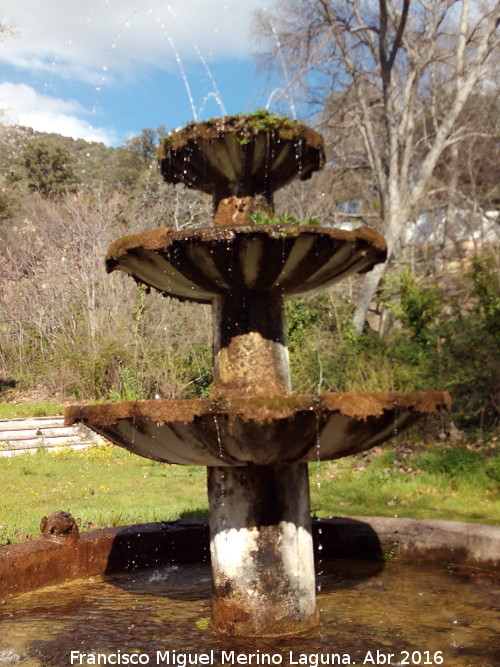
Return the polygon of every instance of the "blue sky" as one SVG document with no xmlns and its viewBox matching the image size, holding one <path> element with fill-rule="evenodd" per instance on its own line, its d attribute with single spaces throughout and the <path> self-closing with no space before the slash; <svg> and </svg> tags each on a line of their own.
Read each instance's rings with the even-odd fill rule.
<svg viewBox="0 0 500 667">
<path fill-rule="evenodd" d="M 0 108 L 3 112 L 3 122 L 30 126 L 34 129 L 118 145 L 147 127 L 155 128 L 162 124 L 168 129 L 181 126 L 195 118 L 199 120 L 228 113 L 248 112 L 266 105 L 273 87 L 284 85 L 282 81 L 269 82 L 266 78 L 257 75 L 251 54 L 254 47 L 249 29 L 253 12 L 257 9 L 272 9 L 273 0 L 2 0 L 0 19 L 3 23 L 12 23 L 13 34 L 0 41 Z M 179 61 L 182 66 L 190 91 L 188 92 Z"/>
</svg>

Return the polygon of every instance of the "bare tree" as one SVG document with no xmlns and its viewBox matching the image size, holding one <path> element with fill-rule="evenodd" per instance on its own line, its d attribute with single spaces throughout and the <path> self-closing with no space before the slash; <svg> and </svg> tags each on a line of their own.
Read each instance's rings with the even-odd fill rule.
<svg viewBox="0 0 500 667">
<path fill-rule="evenodd" d="M 342 173 L 346 170 L 365 174 L 365 208 L 370 194 L 377 204 L 369 212 L 376 211 L 388 245 L 388 259 L 365 276 L 354 317 L 354 327 L 358 332 L 363 328 L 370 303 L 390 260 L 398 253 L 405 223 L 421 210 L 424 197 L 428 196 L 433 174 L 444 152 L 470 137 L 458 120 L 470 95 L 479 88 L 488 60 L 499 45 L 500 1 L 489 0 L 380 0 L 377 4 L 368 0 L 285 0 L 273 16 L 264 11 L 258 18 L 258 32 L 268 38 L 269 50 L 260 56 L 267 63 L 272 52 L 280 51 L 290 68 L 290 83 L 300 85 L 307 102 L 323 112 L 322 123 L 327 132 L 335 136 L 337 153 L 332 161 L 332 170 Z M 275 57 L 276 65 L 284 61 Z"/>
<path fill-rule="evenodd" d="M 208 382 L 210 314 L 208 307 L 167 299 L 156 293 L 147 294 L 128 277 L 118 272 L 110 276 L 106 275 L 104 258 L 108 244 L 124 233 L 137 230 L 137 225 L 148 227 L 161 216 L 171 217 L 162 202 L 150 203 L 144 208 L 141 201 L 126 201 L 128 220 L 123 216 L 124 200 L 120 193 L 107 193 L 96 189 L 92 194 L 80 193 L 57 200 L 44 199 L 37 193 L 25 193 L 16 217 L 0 231 L 0 376 L 18 379 L 27 388 L 40 383 L 46 391 L 83 398 L 114 396 L 137 397 L 192 395 Z M 178 214 L 179 227 L 185 223 L 175 201 L 171 206 Z M 188 222 L 194 214 L 187 202 L 185 217 Z"/>
</svg>

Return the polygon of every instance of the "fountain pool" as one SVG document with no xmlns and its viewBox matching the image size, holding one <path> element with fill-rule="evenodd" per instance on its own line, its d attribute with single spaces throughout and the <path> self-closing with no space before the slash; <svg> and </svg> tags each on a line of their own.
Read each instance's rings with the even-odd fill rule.
<svg viewBox="0 0 500 667">
<path fill-rule="evenodd" d="M 0 665 L 18 664 L 27 667 L 42 667 L 46 665 L 96 664 L 100 653 L 102 664 L 126 664 L 127 656 L 136 656 L 137 664 L 162 665 L 209 664 L 217 665 L 256 664 L 304 665 L 333 664 L 443 665 L 447 667 L 497 667 L 498 659 L 500 577 L 486 572 L 447 568 L 433 563 L 406 564 L 396 561 L 337 560 L 324 562 L 318 580 L 317 605 L 321 609 L 318 629 L 290 638 L 226 638 L 214 635 L 209 627 L 211 584 L 209 564 L 174 565 L 152 570 L 67 583 L 18 596 L 0 605 Z"/>
</svg>

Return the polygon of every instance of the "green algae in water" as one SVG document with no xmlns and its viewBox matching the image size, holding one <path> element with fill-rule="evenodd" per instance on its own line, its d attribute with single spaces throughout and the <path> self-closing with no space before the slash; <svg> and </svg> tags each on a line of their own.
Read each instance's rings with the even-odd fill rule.
<svg viewBox="0 0 500 667">
<path fill-rule="evenodd" d="M 441 664 L 445 667 L 492 667 L 499 664 L 500 617 L 499 612 L 500 582 L 498 577 L 477 571 L 473 577 L 453 576 L 449 570 L 425 564 L 410 566 L 396 562 L 332 561 L 323 563 L 324 572 L 319 578 L 318 606 L 321 611 L 321 622 L 317 631 L 290 638 L 269 639 L 251 638 L 241 639 L 216 637 L 202 620 L 210 616 L 210 571 L 208 565 L 182 566 L 124 576 L 68 583 L 9 599 L 0 604 L 0 665 L 16 664 L 31 667 L 71 665 L 71 651 L 94 655 L 105 654 L 113 659 L 135 656 L 146 664 L 182 665 L 182 661 L 200 661 L 201 655 L 214 665 L 246 664 L 240 660 L 253 654 L 253 664 L 265 664 L 264 655 L 272 656 L 275 664 L 288 666 L 304 664 L 313 665 L 330 660 L 330 664 L 376 664 L 377 657 L 393 655 L 388 665 Z M 74 660 L 73 664 L 93 664 L 82 657 L 82 663 Z"/>
</svg>

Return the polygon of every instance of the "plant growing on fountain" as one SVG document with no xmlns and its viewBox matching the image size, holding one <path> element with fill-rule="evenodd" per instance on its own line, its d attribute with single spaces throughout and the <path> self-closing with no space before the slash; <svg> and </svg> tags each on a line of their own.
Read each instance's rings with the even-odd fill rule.
<svg viewBox="0 0 500 667">
<path fill-rule="evenodd" d="M 108 271 L 123 270 L 140 283 L 178 299 L 211 304 L 213 315 L 214 378 L 209 399 L 137 401 L 94 406 L 73 406 L 66 411 L 67 424 L 80 420 L 113 442 L 143 456 L 170 463 L 207 466 L 212 573 L 213 579 L 212 624 L 215 630 L 232 635 L 284 635 L 309 629 L 317 623 L 307 463 L 347 456 L 380 444 L 425 414 L 449 407 L 449 396 L 445 392 L 395 393 L 332 393 L 315 396 L 292 396 L 284 322 L 284 300 L 318 291 L 349 275 L 365 272 L 386 258 L 385 240 L 376 232 L 364 227 L 351 231 L 291 224 L 255 224 L 257 216 L 274 216 L 273 192 L 296 179 L 306 180 L 325 163 L 322 136 L 301 124 L 261 113 L 225 118 L 187 126 L 162 142 L 159 153 L 161 173 L 169 183 L 179 183 L 213 195 L 215 225 L 179 232 L 165 227 L 122 239 L 109 246 L 106 260 Z"/>
</svg>

